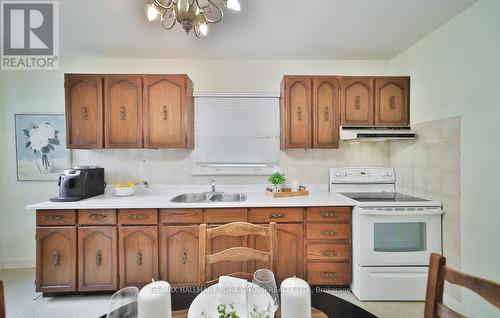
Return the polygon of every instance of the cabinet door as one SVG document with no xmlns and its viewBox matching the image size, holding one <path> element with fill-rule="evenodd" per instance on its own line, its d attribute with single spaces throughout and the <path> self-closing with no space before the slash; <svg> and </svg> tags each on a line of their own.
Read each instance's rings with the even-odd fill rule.
<svg viewBox="0 0 500 318">
<path fill-rule="evenodd" d="M 375 83 L 376 90 L 375 99 L 375 125 L 392 126 L 404 126 L 408 125 L 409 113 L 409 78 L 405 77 L 385 77 L 383 78 L 376 78 Z"/>
<path fill-rule="evenodd" d="M 199 230 L 198 226 L 162 226 L 159 228 L 160 242 L 160 279 L 165 280 L 176 286 L 188 286 L 197 285 L 198 281 L 198 266 L 199 262 L 198 243 Z"/>
<path fill-rule="evenodd" d="M 189 109 L 190 105 L 189 100 L 193 96 L 187 96 L 187 77 L 184 75 L 146 75 L 144 78 L 144 100 L 143 104 L 144 120 L 145 147 L 152 148 L 188 148 Z"/>
<path fill-rule="evenodd" d="M 281 145 L 282 149 L 295 148 L 309 148 L 312 146 L 311 141 L 311 106 L 312 102 L 311 89 L 311 77 L 305 77 L 285 76 L 283 83 L 281 103 Z"/>
<path fill-rule="evenodd" d="M 292 276 L 303 277 L 303 264 L 304 260 L 303 243 L 302 224 L 277 224 L 277 240 L 278 262 L 277 279 L 280 281 Z M 265 237 L 255 237 L 255 248 L 264 251 L 269 251 L 269 238 Z M 270 268 L 270 264 L 256 261 L 255 264 L 255 269 L 266 268 Z"/>
<path fill-rule="evenodd" d="M 339 101 L 339 78 L 323 78 L 319 77 L 313 79 L 313 144 L 314 148 L 339 148 L 339 125 L 340 121 L 339 114 Z"/>
<path fill-rule="evenodd" d="M 67 292 L 76 290 L 76 252 L 77 248 L 76 231 L 76 227 L 50 227 L 42 228 L 38 227 L 36 235 L 36 292 Z"/>
<path fill-rule="evenodd" d="M 211 239 L 209 245 L 207 249 L 207 254 L 212 254 L 229 248 L 234 247 L 248 246 L 248 237 L 224 236 L 219 236 Z M 211 277 L 209 280 L 217 279 L 221 276 L 237 272 L 248 272 L 247 262 L 219 262 L 210 266 L 207 270 L 207 277 Z"/>
<path fill-rule="evenodd" d="M 157 226 L 131 226 L 129 227 L 119 227 L 119 258 L 120 288 L 128 286 L 134 286 L 141 287 L 151 282 L 151 279 L 158 280 L 158 251 Z"/>
<path fill-rule="evenodd" d="M 78 235 L 79 281 L 78 291 L 84 291 L 117 290 L 118 286 L 117 263 L 118 265 L 117 254 L 117 230 L 116 226 L 102 226 L 98 227 L 82 227 L 78 228 Z"/>
<path fill-rule="evenodd" d="M 67 148 L 75 149 L 103 148 L 103 115 L 102 92 L 102 77 L 94 75 L 77 75 L 67 74 L 65 77 L 65 96 L 67 135 Z"/>
<path fill-rule="evenodd" d="M 104 96 L 105 118 L 105 144 L 106 148 L 142 148 L 142 77 L 133 75 L 113 75 L 104 77 Z"/>
<path fill-rule="evenodd" d="M 342 77 L 341 81 L 342 81 L 341 123 L 343 126 L 362 125 L 374 125 L 373 102 L 373 79 L 369 77 Z"/>
</svg>

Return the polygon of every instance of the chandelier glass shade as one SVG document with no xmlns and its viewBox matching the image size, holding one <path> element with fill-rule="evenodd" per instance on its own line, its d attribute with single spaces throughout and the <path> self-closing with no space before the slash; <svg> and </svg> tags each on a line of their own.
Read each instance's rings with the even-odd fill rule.
<svg viewBox="0 0 500 318">
<path fill-rule="evenodd" d="M 208 34 L 208 25 L 212 23 L 217 23 L 223 20 L 224 14 L 221 4 L 216 3 L 217 0 L 206 0 L 206 5 L 200 5 L 200 0 L 148 0 L 146 4 L 146 15 L 150 23 L 160 17 L 162 27 L 168 30 L 172 29 L 177 21 L 188 34 L 192 29 L 198 38 Z M 220 0 L 226 8 L 236 11 L 240 11 L 240 4 L 238 0 Z"/>
</svg>

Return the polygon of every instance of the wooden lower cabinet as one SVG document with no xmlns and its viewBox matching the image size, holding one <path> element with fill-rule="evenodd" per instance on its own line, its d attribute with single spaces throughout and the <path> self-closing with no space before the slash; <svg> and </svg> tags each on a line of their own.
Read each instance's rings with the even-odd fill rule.
<svg viewBox="0 0 500 318">
<path fill-rule="evenodd" d="M 124 226 L 119 228 L 119 258 L 120 288 L 128 286 L 134 286 L 141 287 L 151 282 L 151 279 L 158 280 L 158 249 L 157 226 Z"/>
<path fill-rule="evenodd" d="M 199 228 L 196 224 L 189 226 L 159 226 L 159 232 L 160 244 L 159 248 L 160 270 L 160 279 L 167 280 L 172 286 L 195 286 L 198 282 L 198 267 L 199 261 L 198 257 L 199 253 L 198 246 Z"/>
<path fill-rule="evenodd" d="M 38 227 L 36 233 L 36 292 L 70 292 L 76 290 L 76 269 L 77 233 L 75 227 Z"/>
<path fill-rule="evenodd" d="M 78 228 L 78 258 L 79 262 L 78 279 L 78 291 L 93 291 L 118 290 L 118 280 L 117 267 L 118 263 L 117 246 L 117 230 L 116 226 L 101 226 L 99 227 L 82 227 Z"/>
</svg>

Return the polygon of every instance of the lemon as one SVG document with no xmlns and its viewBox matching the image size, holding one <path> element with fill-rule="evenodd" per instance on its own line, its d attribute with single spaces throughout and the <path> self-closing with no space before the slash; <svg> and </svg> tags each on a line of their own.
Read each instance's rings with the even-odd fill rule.
<svg viewBox="0 0 500 318">
<path fill-rule="evenodd" d="M 124 185 L 120 183 L 116 183 L 115 186 L 115 188 L 120 188 L 124 187 Z"/>
<path fill-rule="evenodd" d="M 134 182 L 127 182 L 126 185 L 128 187 L 133 187 L 137 184 Z"/>
</svg>

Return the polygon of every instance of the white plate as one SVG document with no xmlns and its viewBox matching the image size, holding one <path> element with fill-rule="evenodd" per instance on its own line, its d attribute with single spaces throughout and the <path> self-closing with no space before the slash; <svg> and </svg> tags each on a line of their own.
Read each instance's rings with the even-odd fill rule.
<svg viewBox="0 0 500 318">
<path fill-rule="evenodd" d="M 190 306 L 188 313 L 188 318 L 219 318 L 217 311 L 217 306 L 219 305 L 217 302 L 217 289 L 222 288 L 218 283 L 208 288 L 198 295 Z M 251 286 L 253 290 L 258 292 L 252 292 L 250 297 L 248 297 L 248 301 L 253 304 L 257 304 L 259 308 L 266 308 L 269 304 L 273 302 L 271 295 L 264 289 L 258 286 L 248 282 L 248 285 Z M 242 318 L 250 317 L 247 314 L 247 305 L 236 305 L 235 307 L 237 314 Z M 206 316 L 202 316 L 202 312 L 206 314 Z"/>
</svg>

